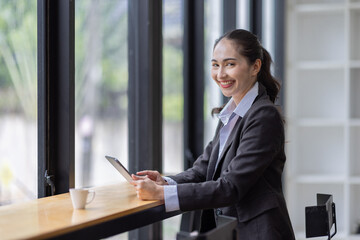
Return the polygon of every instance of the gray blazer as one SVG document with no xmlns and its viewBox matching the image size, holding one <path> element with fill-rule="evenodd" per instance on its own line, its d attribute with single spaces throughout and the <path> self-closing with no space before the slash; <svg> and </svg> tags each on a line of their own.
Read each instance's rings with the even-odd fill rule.
<svg viewBox="0 0 360 240">
<path fill-rule="evenodd" d="M 282 183 L 281 178 L 286 157 L 284 151 L 284 132 L 283 119 L 275 106 L 269 99 L 264 86 L 259 83 L 259 94 L 250 108 L 243 118 L 238 119 L 226 143 L 217 166 L 219 147 L 219 131 L 223 125 L 220 121 L 213 140 L 206 147 L 203 153 L 195 162 L 192 168 L 170 177 L 178 183 L 177 187 L 180 207 L 182 211 L 200 209 L 204 210 L 201 224 L 201 228 L 207 230 L 213 227 L 214 218 L 220 214 L 237 217 L 238 221 L 238 236 L 242 239 L 268 239 L 284 239 L 288 240 L 295 239 L 292 228 L 282 190 Z"/>
</svg>

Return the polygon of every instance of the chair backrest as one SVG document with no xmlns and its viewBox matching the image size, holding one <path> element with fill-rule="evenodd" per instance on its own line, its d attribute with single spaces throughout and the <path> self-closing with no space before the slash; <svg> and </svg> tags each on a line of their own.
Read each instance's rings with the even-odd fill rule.
<svg viewBox="0 0 360 240">
<path fill-rule="evenodd" d="M 186 232 L 182 231 L 178 232 L 177 235 L 176 239 L 179 240 L 220 240 L 218 239 L 225 240 L 236 240 L 236 233 L 237 219 L 233 217 L 226 216 L 220 215 L 222 216 L 218 216 L 217 225 L 217 227 L 205 233 L 202 233 L 194 235 L 193 233 Z"/>
<path fill-rule="evenodd" d="M 323 236 L 328 236 L 328 240 L 329 240 L 337 233 L 336 214 L 336 210 L 332 195 L 326 194 L 321 194 L 317 193 L 317 206 L 311 206 L 305 207 L 305 218 L 306 238 L 316 237 Z M 334 231 L 332 234 L 331 231 L 333 224 L 334 226 Z"/>
</svg>

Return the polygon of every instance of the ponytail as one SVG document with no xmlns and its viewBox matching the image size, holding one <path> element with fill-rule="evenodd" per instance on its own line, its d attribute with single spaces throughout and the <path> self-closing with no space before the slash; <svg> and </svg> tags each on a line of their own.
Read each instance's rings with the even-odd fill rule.
<svg viewBox="0 0 360 240">
<path fill-rule="evenodd" d="M 271 57 L 269 53 L 266 49 L 261 46 L 262 50 L 262 64 L 257 80 L 265 86 L 267 93 L 271 101 L 274 103 L 276 99 L 280 89 L 280 85 L 278 81 L 271 75 L 271 69 L 270 69 L 272 61 Z"/>
</svg>

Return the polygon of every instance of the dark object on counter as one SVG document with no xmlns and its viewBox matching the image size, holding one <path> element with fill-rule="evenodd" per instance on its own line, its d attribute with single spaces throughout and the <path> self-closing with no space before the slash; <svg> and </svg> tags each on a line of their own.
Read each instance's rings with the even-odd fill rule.
<svg viewBox="0 0 360 240">
<path fill-rule="evenodd" d="M 332 195 L 324 194 L 317 194 L 317 206 L 313 206 L 305 207 L 306 237 L 307 238 L 323 236 L 328 236 L 328 240 L 329 240 L 337 233 L 336 216 L 335 205 Z M 331 234 L 331 230 L 334 223 L 334 233 Z"/>
</svg>

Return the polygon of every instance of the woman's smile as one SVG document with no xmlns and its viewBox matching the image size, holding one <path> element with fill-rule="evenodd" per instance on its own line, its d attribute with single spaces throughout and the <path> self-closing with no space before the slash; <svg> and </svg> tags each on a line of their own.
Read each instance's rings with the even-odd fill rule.
<svg viewBox="0 0 360 240">
<path fill-rule="evenodd" d="M 229 80 L 227 81 L 218 81 L 222 88 L 229 88 L 233 86 L 235 82 L 234 80 Z"/>
</svg>

